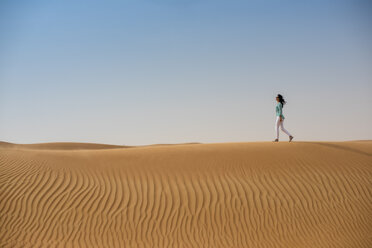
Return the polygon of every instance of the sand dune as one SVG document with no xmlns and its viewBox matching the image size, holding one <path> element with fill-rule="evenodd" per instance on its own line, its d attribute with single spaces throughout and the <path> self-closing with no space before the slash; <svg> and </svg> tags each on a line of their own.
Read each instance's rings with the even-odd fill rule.
<svg viewBox="0 0 372 248">
<path fill-rule="evenodd" d="M 103 149 L 124 148 L 128 148 L 132 146 L 125 146 L 113 145 L 105 144 L 87 143 L 65 142 L 42 143 L 28 144 L 17 144 L 6 142 L 0 142 L 0 148 L 5 148 L 5 147 L 9 148 L 18 149 L 34 149 L 55 150 L 76 150 L 97 149 Z"/>
<path fill-rule="evenodd" d="M 284 142 L 220 143 L 140 146 L 134 147 L 76 143 L 54 143 L 23 145 L 0 142 L 0 247 L 287 247 L 372 247 L 372 141 L 353 141 L 349 142 Z"/>
<path fill-rule="evenodd" d="M 138 146 L 113 145 L 107 144 L 88 143 L 68 142 L 60 142 L 46 143 L 24 144 L 18 144 L 7 142 L 0 142 L 0 148 L 26 149 L 32 149 L 55 150 L 86 150 L 103 149 L 126 148 L 142 147 L 149 146 L 165 146 L 169 145 L 176 146 L 174 145 L 197 144 L 201 143 L 191 143 L 169 144 L 158 144 Z"/>
</svg>

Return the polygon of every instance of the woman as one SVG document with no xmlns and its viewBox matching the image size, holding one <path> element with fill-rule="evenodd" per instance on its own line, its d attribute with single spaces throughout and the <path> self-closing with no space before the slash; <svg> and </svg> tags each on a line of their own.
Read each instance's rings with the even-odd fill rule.
<svg viewBox="0 0 372 248">
<path fill-rule="evenodd" d="M 294 137 L 283 127 L 284 117 L 284 116 L 282 113 L 282 109 L 286 101 L 284 100 L 282 95 L 278 94 L 276 98 L 277 103 L 278 102 L 276 106 L 276 122 L 275 126 L 276 134 L 276 138 L 274 141 L 274 142 L 278 142 L 279 140 L 279 125 L 281 129 L 281 130 L 289 136 L 289 142 L 291 142 Z"/>
</svg>

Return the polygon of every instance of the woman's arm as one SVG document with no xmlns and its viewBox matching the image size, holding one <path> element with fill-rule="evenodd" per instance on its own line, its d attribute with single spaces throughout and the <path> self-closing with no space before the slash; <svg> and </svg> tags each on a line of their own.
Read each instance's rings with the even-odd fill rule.
<svg viewBox="0 0 372 248">
<path fill-rule="evenodd" d="M 282 115 L 283 117 L 282 112 L 282 104 L 281 103 L 277 104 L 279 105 L 278 108 L 279 106 L 279 111 L 280 121 L 282 121 Z"/>
</svg>

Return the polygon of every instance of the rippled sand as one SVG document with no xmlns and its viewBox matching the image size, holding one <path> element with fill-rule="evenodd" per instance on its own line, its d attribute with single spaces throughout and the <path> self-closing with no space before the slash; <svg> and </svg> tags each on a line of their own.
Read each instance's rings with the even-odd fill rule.
<svg viewBox="0 0 372 248">
<path fill-rule="evenodd" d="M 355 141 L 351 142 L 278 142 L 224 143 L 135 146 L 115 146 L 96 144 L 68 143 L 52 143 L 28 145 L 19 145 L 0 142 L 0 247 L 212 247 L 307 247 L 372 247 L 372 141 Z"/>
</svg>

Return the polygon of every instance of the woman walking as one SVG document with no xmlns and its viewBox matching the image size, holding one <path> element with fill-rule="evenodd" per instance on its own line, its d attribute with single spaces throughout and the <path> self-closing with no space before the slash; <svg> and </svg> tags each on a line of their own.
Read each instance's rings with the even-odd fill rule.
<svg viewBox="0 0 372 248">
<path fill-rule="evenodd" d="M 280 125 L 280 129 L 289 136 L 289 142 L 291 142 L 294 137 L 285 129 L 283 125 L 284 119 L 284 115 L 282 114 L 282 110 L 284 105 L 286 102 L 281 94 L 278 94 L 276 98 L 277 103 L 278 102 L 276 106 L 276 122 L 275 124 L 276 138 L 274 141 L 274 142 L 278 142 L 279 140 L 279 127 Z"/>
</svg>

